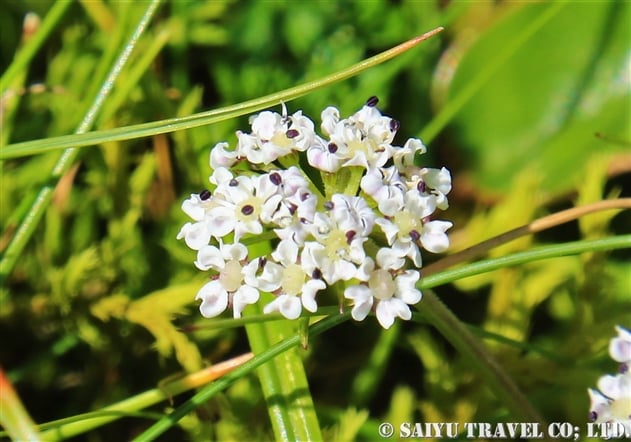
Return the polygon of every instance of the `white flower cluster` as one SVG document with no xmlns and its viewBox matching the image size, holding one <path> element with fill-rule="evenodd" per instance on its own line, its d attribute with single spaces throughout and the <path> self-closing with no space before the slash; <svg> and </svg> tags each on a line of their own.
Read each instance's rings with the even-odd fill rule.
<svg viewBox="0 0 631 442">
<path fill-rule="evenodd" d="M 382 115 L 376 107 L 377 97 L 371 97 L 361 109 L 349 118 L 341 119 L 338 109 L 329 106 L 321 113 L 323 138 L 315 132 L 313 122 L 299 111 L 289 116 L 283 104 L 282 114 L 266 111 L 250 118 L 252 133 L 237 132 L 238 146 L 232 151 L 227 143 L 218 143 L 210 153 L 211 189 L 190 196 L 182 205 L 182 209 L 194 221 L 185 223 L 177 237 L 197 252 L 196 266 L 202 271 L 212 270 L 211 280 L 201 288 L 196 298 L 201 300 L 200 310 L 203 317 L 215 317 L 231 306 L 236 319 L 247 305 L 257 303 L 261 291 L 275 294 L 275 299 L 264 307 L 264 313 L 277 311 L 289 319 L 299 318 L 303 309 L 316 313 L 318 293 L 334 285 L 346 300 L 352 301 L 352 318 L 361 321 L 373 310 L 383 328 L 389 328 L 397 317 L 407 320 L 411 318 L 410 305 L 420 301 L 421 293 L 415 286 L 421 274 L 407 266 L 421 267 L 421 247 L 435 253 L 445 251 L 450 243 L 445 232 L 453 224 L 429 218 L 435 210 L 448 208 L 447 194 L 451 189 L 451 176 L 447 169 L 420 168 L 414 165 L 414 156 L 427 150 L 419 139 L 409 139 L 402 147 L 391 144 L 399 126 L 398 121 Z M 276 239 L 275 250 L 268 256 L 251 257 L 242 240 L 255 237 L 271 231 Z"/>
<path fill-rule="evenodd" d="M 615 375 L 606 375 L 601 377 L 597 383 L 599 391 L 592 389 L 588 389 L 591 403 L 589 417 L 592 422 L 613 424 L 609 428 L 611 434 L 601 434 L 605 438 L 621 436 L 623 426 L 625 435 L 631 435 L 631 371 L 629 370 L 631 362 L 631 331 L 616 325 L 618 336 L 610 340 L 609 353 L 614 360 L 620 363 L 619 373 Z"/>
</svg>

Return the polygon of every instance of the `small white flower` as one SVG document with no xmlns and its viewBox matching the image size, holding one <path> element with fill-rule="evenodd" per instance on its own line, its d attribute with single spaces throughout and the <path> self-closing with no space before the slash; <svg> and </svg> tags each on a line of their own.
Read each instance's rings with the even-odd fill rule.
<svg viewBox="0 0 631 442">
<path fill-rule="evenodd" d="M 394 161 L 394 163 L 399 172 L 404 172 L 409 167 L 414 167 L 414 158 L 417 153 L 424 154 L 427 149 L 420 139 L 412 138 L 408 139 L 403 147 L 393 146 L 391 148 L 391 155 Z"/>
<path fill-rule="evenodd" d="M 355 320 L 362 321 L 376 303 L 376 316 L 381 326 L 386 329 L 391 327 L 396 317 L 406 320 L 411 318 L 410 304 L 415 304 L 421 300 L 422 294 L 415 286 L 420 276 L 419 272 L 408 270 L 395 276 L 389 271 L 384 268 L 374 268 L 374 263 L 370 260 L 372 269 L 367 283 L 347 287 L 344 293 L 345 298 L 353 300 L 354 304 L 351 314 Z M 383 261 L 384 255 L 378 255 L 378 260 Z"/>
<path fill-rule="evenodd" d="M 283 103 L 283 115 L 269 111 L 265 111 L 251 118 L 252 133 L 248 134 L 238 131 L 237 135 L 239 142 L 237 149 L 239 156 L 247 158 L 250 163 L 257 164 L 269 164 L 277 159 L 294 151 L 303 151 L 310 146 L 315 135 L 313 122 L 299 111 L 288 117 Z"/>
<path fill-rule="evenodd" d="M 239 243 L 234 244 L 220 244 L 220 248 L 212 246 L 206 246 L 198 252 L 197 267 L 201 269 L 212 269 L 218 272 L 217 277 L 204 285 L 197 294 L 195 299 L 201 300 L 200 309 L 202 316 L 209 318 L 221 314 L 232 303 L 234 318 L 239 318 L 245 305 L 256 303 L 259 298 L 259 292 L 257 288 L 244 283 L 243 278 L 244 272 L 242 262 L 247 258 L 247 248 Z"/>
<path fill-rule="evenodd" d="M 423 168 L 414 170 L 407 184 L 410 189 L 410 197 L 414 197 L 419 199 L 419 204 L 432 208 L 431 213 L 436 207 L 445 211 L 448 207 L 447 195 L 451 190 L 451 176 L 449 172 L 446 168 L 438 169 Z"/>
<path fill-rule="evenodd" d="M 338 171 L 347 157 L 347 150 L 344 144 L 341 149 L 335 142 L 328 142 L 319 137 L 316 137 L 313 144 L 307 149 L 307 160 L 310 165 L 320 170 L 331 173 Z"/>
<path fill-rule="evenodd" d="M 315 279 L 310 275 L 306 274 L 304 269 L 298 262 L 299 248 L 293 241 L 285 240 L 280 242 L 276 250 L 272 253 L 272 257 L 276 262 L 266 260 L 263 274 L 255 278 L 246 275 L 246 281 L 250 280 L 253 284 L 257 284 L 260 289 L 267 291 L 278 290 L 276 299 L 264 307 L 264 313 L 279 311 L 288 319 L 295 319 L 300 316 L 302 307 L 311 312 L 317 311 L 317 304 L 315 300 L 316 293 L 327 286 L 321 279 Z M 267 284 L 267 288 L 262 287 L 261 283 Z"/>
<path fill-rule="evenodd" d="M 620 373 L 616 375 L 605 375 L 600 378 L 597 383 L 599 391 L 588 389 L 588 393 L 590 397 L 590 418 L 591 422 L 618 424 L 622 425 L 627 435 L 631 433 L 631 372 L 629 368 L 629 345 L 631 345 L 631 335 L 627 329 L 617 326 L 618 337 L 611 339 L 609 347 L 610 354 L 615 361 L 621 362 Z M 610 428 L 612 434 L 603 434 L 604 438 L 617 437 L 614 428 Z"/>
<path fill-rule="evenodd" d="M 238 242 L 244 234 L 260 234 L 263 230 L 262 223 L 269 223 L 273 217 L 282 198 L 279 192 L 279 186 L 271 179 L 270 173 L 252 177 L 240 176 L 231 178 L 227 181 L 223 176 L 214 194 L 217 206 L 210 210 L 210 225 L 216 237 L 221 237 L 234 230 L 234 240 Z M 213 176 L 223 174 L 218 172 L 222 170 L 218 168 Z"/>
<path fill-rule="evenodd" d="M 307 274 L 313 274 L 314 271 L 319 270 L 328 284 L 332 284 L 340 280 L 349 280 L 357 277 L 357 265 L 362 264 L 366 256 L 363 245 L 367 238 L 361 235 L 362 227 L 359 223 L 353 225 L 346 219 L 339 220 L 346 224 L 344 228 L 334 219 L 325 214 L 319 212 L 315 214 L 313 225 L 309 225 L 311 234 L 316 240 L 312 241 L 306 241 L 301 256 L 301 263 Z"/>
<path fill-rule="evenodd" d="M 375 222 L 376 216 L 372 209 L 368 205 L 364 199 L 360 197 L 351 197 L 341 194 L 335 194 L 330 198 L 333 205 L 331 213 L 340 228 L 348 231 L 353 230 L 363 236 L 368 236 L 372 231 Z"/>
</svg>

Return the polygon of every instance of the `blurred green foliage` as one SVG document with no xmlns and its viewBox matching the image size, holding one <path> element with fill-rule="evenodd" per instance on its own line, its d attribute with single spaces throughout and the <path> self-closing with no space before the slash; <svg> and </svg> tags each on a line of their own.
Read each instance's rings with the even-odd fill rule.
<svg viewBox="0 0 631 442">
<path fill-rule="evenodd" d="M 555 210 L 616 195 L 629 196 L 630 90 L 628 65 L 630 4 L 626 2 L 565 3 L 552 11 L 550 3 L 389 1 L 285 2 L 167 1 L 135 52 L 98 119 L 97 128 L 111 128 L 188 114 L 244 101 L 330 74 L 439 25 L 447 31 L 406 54 L 353 78 L 287 104 L 290 112 L 301 109 L 319 124 L 319 113 L 326 105 L 337 105 L 345 116 L 360 107 L 369 96 L 379 95 L 381 111 L 402 121 L 397 141 L 418 135 L 441 111 L 455 113 L 429 147 L 427 166 L 448 166 L 456 182 L 446 219 L 454 220 L 453 249 L 460 249 Z M 37 423 L 90 411 L 153 387 L 178 370 L 189 370 L 250 350 L 241 328 L 182 333 L 178 327 L 204 326 L 192 298 L 206 278 L 192 266 L 193 252 L 174 239 L 185 219 L 179 201 L 207 186 L 209 150 L 218 141 L 235 142 L 234 130 L 247 128 L 246 117 L 186 131 L 83 149 L 77 166 L 62 180 L 41 224 L 0 292 L 0 361 Z M 548 421 L 585 422 L 588 409 L 587 391 L 601 374 L 615 370 L 605 351 L 615 323 L 630 326 L 631 297 L 629 253 L 561 258 L 473 277 L 437 291 L 464 322 L 521 343 L 522 348 L 485 335 L 492 351 Z M 417 322 L 383 333 L 370 318 L 361 324 L 345 324 L 315 339 L 304 354 L 311 390 L 326 438 L 331 440 L 374 439 L 379 421 L 511 421 L 504 408 L 481 383 L 467 361 L 457 355 L 435 331 Z M 108 69 L 143 10 L 142 2 L 85 1 L 73 3 L 32 63 L 2 95 L 1 145 L 71 133 L 78 125 Z M 244 379 L 180 423 L 169 438 L 234 440 L 271 438 L 271 431 L 259 385 L 253 377 Z M 3 162 L 0 178 L 0 251 L 4 249 L 55 161 L 56 153 Z M 609 212 L 510 244 L 492 253 L 499 255 L 546 243 L 628 232 L 631 216 Z M 0 67 L 5 72 L 24 38 L 21 22 L 28 11 L 44 16 L 52 3 L 41 0 L 0 4 Z M 92 432 L 90 441 L 129 439 L 148 424 L 141 419 L 125 419 Z M 374 389 L 355 398 L 354 378 L 363 377 Z M 368 364 L 376 342 L 382 344 L 379 369 Z M 399 339 L 382 339 L 384 333 L 400 333 Z M 523 32 L 539 20 L 541 24 L 529 34 Z"/>
</svg>

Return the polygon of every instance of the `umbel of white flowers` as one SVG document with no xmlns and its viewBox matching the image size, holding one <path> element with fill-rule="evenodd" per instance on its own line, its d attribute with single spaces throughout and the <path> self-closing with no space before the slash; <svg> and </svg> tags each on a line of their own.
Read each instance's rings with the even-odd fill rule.
<svg viewBox="0 0 631 442">
<path fill-rule="evenodd" d="M 609 353 L 613 360 L 619 363 L 619 373 L 615 375 L 605 375 L 600 378 L 597 383 L 599 391 L 592 389 L 588 389 L 591 403 L 589 416 L 590 422 L 612 424 L 608 426 L 600 426 L 605 430 L 600 434 L 605 438 L 620 438 L 622 427 L 627 438 L 631 433 L 631 372 L 630 368 L 631 362 L 631 331 L 616 325 L 618 336 L 611 339 L 609 346 Z"/>
<path fill-rule="evenodd" d="M 315 313 L 318 308 L 318 294 L 334 284 L 340 293 L 340 303 L 352 305 L 352 317 L 360 322 L 373 310 L 381 326 L 388 329 L 397 317 L 406 320 L 411 318 L 410 305 L 420 301 L 422 294 L 416 287 L 422 262 L 421 248 L 437 254 L 450 246 L 446 232 L 453 223 L 430 218 L 436 209 L 448 208 L 447 194 L 452 190 L 449 170 L 415 166 L 415 157 L 427 150 L 419 139 L 410 139 L 401 147 L 392 144 L 400 122 L 380 113 L 376 106 L 378 99 L 372 96 L 361 109 L 349 118 L 341 119 L 337 107 L 327 107 L 321 114 L 321 137 L 314 129 L 314 123 L 300 111 L 289 116 L 283 104 L 281 114 L 265 111 L 250 118 L 251 133 L 237 132 L 238 144 L 233 150 L 224 142 L 217 144 L 210 152 L 210 188 L 191 195 L 182 205 L 182 210 L 193 220 L 182 227 L 177 237 L 197 252 L 196 267 L 203 271 L 210 271 L 210 281 L 199 290 L 196 299 L 201 300 L 200 310 L 203 317 L 215 317 L 231 307 L 235 318 L 240 317 L 245 306 L 259 302 L 260 292 L 272 293 L 275 298 L 263 308 L 264 313 L 279 312 L 288 319 L 297 319 L 304 309 Z M 267 256 L 252 256 L 242 240 L 259 238 L 267 233 L 275 238 L 275 249 Z"/>
</svg>

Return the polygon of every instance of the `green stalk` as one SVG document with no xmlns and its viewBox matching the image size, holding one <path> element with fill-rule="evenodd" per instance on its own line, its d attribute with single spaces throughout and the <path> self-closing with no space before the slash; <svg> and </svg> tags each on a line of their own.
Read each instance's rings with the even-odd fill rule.
<svg viewBox="0 0 631 442">
<path fill-rule="evenodd" d="M 323 440 L 301 357 L 299 348 L 292 348 L 258 368 L 258 375 L 267 404 L 269 414 L 276 440 Z M 286 320 L 263 323 L 256 323 L 245 326 L 252 351 L 256 354 L 261 354 L 274 345 L 278 341 L 291 337 L 300 337 L 295 326 L 296 322 Z M 263 310 L 257 305 L 258 310 Z"/>
<path fill-rule="evenodd" d="M 32 235 L 40 221 L 52 198 L 55 187 L 61 178 L 72 166 L 77 158 L 78 152 L 77 148 L 66 148 L 61 154 L 49 175 L 48 184 L 41 188 L 34 200 L 28 212 L 12 238 L 0 262 L 0 284 L 2 284 L 13 268 L 26 244 Z M 102 107 L 122 69 L 128 60 L 141 35 L 145 31 L 161 0 L 152 0 L 139 22 L 134 31 L 101 87 L 94 101 L 76 130 L 77 135 L 87 132 L 94 122 L 98 112 Z"/>
</svg>

